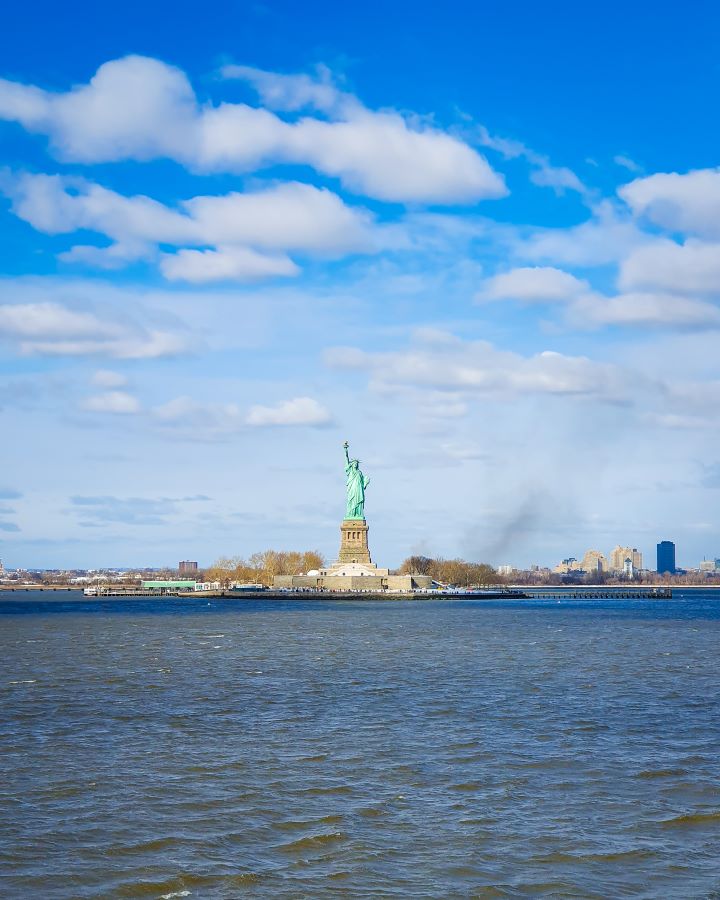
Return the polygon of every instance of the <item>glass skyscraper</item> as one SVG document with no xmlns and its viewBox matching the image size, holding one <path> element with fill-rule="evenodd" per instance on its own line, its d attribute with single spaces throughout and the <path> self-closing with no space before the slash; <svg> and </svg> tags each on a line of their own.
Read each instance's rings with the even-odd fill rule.
<svg viewBox="0 0 720 900">
<path fill-rule="evenodd" d="M 675 574 L 676 570 L 675 557 L 675 544 L 670 541 L 663 541 L 657 544 L 657 571 L 660 575 L 666 573 Z"/>
</svg>

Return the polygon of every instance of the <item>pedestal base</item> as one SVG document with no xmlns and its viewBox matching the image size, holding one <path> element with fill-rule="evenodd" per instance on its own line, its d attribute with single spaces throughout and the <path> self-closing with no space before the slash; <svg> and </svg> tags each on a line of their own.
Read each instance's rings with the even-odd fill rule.
<svg viewBox="0 0 720 900">
<path fill-rule="evenodd" d="M 341 541 L 339 555 L 336 565 L 341 564 L 356 563 L 371 566 L 372 562 L 368 545 L 368 535 L 369 527 L 364 519 L 345 519 L 341 524 Z"/>
</svg>

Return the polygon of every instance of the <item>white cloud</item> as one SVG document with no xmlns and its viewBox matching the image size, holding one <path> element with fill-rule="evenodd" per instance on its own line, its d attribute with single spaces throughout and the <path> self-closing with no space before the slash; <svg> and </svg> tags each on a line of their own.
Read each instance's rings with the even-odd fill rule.
<svg viewBox="0 0 720 900">
<path fill-rule="evenodd" d="M 543 164 L 530 173 L 530 179 L 533 183 L 539 186 L 552 188 L 556 193 L 561 194 L 567 190 L 575 191 L 583 195 L 587 190 L 576 174 L 566 167 L 556 167 L 549 164 Z"/>
<path fill-rule="evenodd" d="M 630 207 L 635 215 L 645 217 L 655 224 L 670 231 L 696 234 L 702 237 L 720 238 L 720 169 L 694 170 L 686 174 L 670 173 L 659 173 L 635 180 L 621 187 L 617 192 Z"/>
<path fill-rule="evenodd" d="M 58 259 L 71 264 L 76 263 L 109 270 L 122 268 L 131 263 L 141 260 L 153 261 L 157 254 L 155 248 L 149 245 L 138 242 L 127 241 L 113 244 L 106 247 L 100 247 L 89 245 L 77 245 L 68 250 L 58 254 Z"/>
<path fill-rule="evenodd" d="M 326 254 L 373 250 L 372 218 L 367 211 L 348 207 L 339 197 L 328 190 L 295 182 L 290 182 L 254 192 L 234 193 L 223 196 L 199 196 L 183 203 L 195 225 L 197 238 L 208 244 L 243 244 L 262 249 L 296 250 Z"/>
<path fill-rule="evenodd" d="M 573 190 L 585 196 L 588 192 L 587 188 L 573 171 L 566 167 L 553 166 L 547 156 L 537 153 L 519 141 L 499 137 L 490 134 L 484 126 L 480 126 L 478 130 L 479 140 L 481 144 L 498 152 L 506 159 L 525 158 L 533 168 L 530 174 L 530 181 L 539 186 L 552 188 L 557 194 L 561 194 L 568 190 Z"/>
<path fill-rule="evenodd" d="M 683 431 L 715 429 L 719 427 L 717 417 L 713 417 L 672 413 L 659 413 L 650 412 L 643 414 L 642 419 L 645 424 L 652 426 L 668 429 Z"/>
<path fill-rule="evenodd" d="M 0 305 L 0 339 L 16 342 L 20 353 L 30 355 L 67 356 L 99 355 L 121 359 L 146 359 L 174 355 L 187 350 L 187 342 L 179 336 L 168 332 L 142 328 L 131 324 L 102 320 L 92 313 L 72 310 L 53 302 L 29 303 Z"/>
<path fill-rule="evenodd" d="M 687 294 L 711 284 L 713 271 L 720 273 L 720 260 L 703 250 L 699 255 L 706 259 L 706 270 L 696 266 L 697 258 L 690 253 L 688 259 L 682 258 L 683 248 L 668 241 L 635 250 L 621 270 L 620 286 L 630 289 L 614 296 L 606 296 L 592 290 L 589 283 L 556 268 L 518 268 L 489 279 L 483 284 L 476 298 L 479 303 L 513 298 L 525 303 L 562 303 L 565 322 L 573 328 L 591 329 L 603 326 L 646 327 L 677 327 L 691 329 L 715 329 L 720 322 L 720 309 L 708 303 Z M 637 286 L 642 290 L 631 290 Z"/>
<path fill-rule="evenodd" d="M 333 81 L 332 74 L 328 68 L 321 65 L 316 68 L 315 77 L 307 74 L 294 74 L 290 75 L 271 72 L 248 66 L 236 65 L 226 65 L 221 70 L 221 75 L 226 79 L 240 79 L 252 84 L 266 107 L 275 110 L 293 112 L 306 108 L 312 108 L 321 112 L 330 113 L 361 108 L 360 104 L 353 96 L 338 89 Z"/>
<path fill-rule="evenodd" d="M 568 228 L 543 228 L 534 230 L 527 238 L 516 240 L 512 248 L 519 258 L 541 262 L 551 262 L 572 266 L 599 266 L 617 262 L 625 257 L 635 248 L 650 241 L 651 237 L 642 232 L 637 225 L 627 214 L 623 216 L 616 206 L 606 200 L 594 207 L 592 218 L 576 226 Z"/>
<path fill-rule="evenodd" d="M 236 403 L 211 403 L 198 401 L 184 394 L 150 409 L 151 418 L 162 431 L 172 436 L 173 440 L 179 439 L 213 443 L 227 440 L 241 432 L 246 428 L 244 413 Z"/>
<path fill-rule="evenodd" d="M 674 292 L 681 294 L 699 294 L 720 296 L 720 243 L 710 244 L 691 239 L 684 244 L 678 244 L 668 239 L 661 239 L 636 250 L 622 263 L 619 279 L 620 286 L 625 289 L 644 289 Z"/>
<path fill-rule="evenodd" d="M 275 406 L 266 406 L 256 405 L 251 407 L 246 418 L 246 424 L 253 426 L 320 426 L 329 424 L 332 420 L 330 412 L 313 398 L 307 397 L 299 397 L 281 403 Z"/>
<path fill-rule="evenodd" d="M 98 232 L 115 242 L 108 248 L 77 246 L 60 256 L 64 261 L 89 263 L 109 268 L 156 255 L 158 244 L 181 246 L 198 245 L 217 249 L 205 250 L 185 249 L 175 259 L 166 253 L 161 258 L 161 269 L 168 277 L 193 281 L 226 278 L 253 279 L 278 275 L 295 275 L 300 269 L 287 257 L 271 251 L 285 250 L 333 256 L 351 252 L 373 252 L 378 248 L 372 218 L 367 211 L 349 208 L 332 192 L 309 185 L 291 182 L 253 191 L 216 196 L 199 196 L 181 203 L 181 210 L 170 208 L 146 196 L 126 197 L 84 179 L 26 174 L 4 178 L 4 192 L 13 198 L 13 212 L 37 229 L 53 235 L 83 229 Z"/>
<path fill-rule="evenodd" d="M 678 327 L 690 329 L 720 329 L 720 309 L 703 301 L 677 295 L 656 293 L 629 292 L 612 297 L 605 297 L 598 294 L 589 294 L 575 301 L 568 309 L 568 320 L 577 327 L 588 328 L 608 325 L 662 327 Z"/>
<path fill-rule="evenodd" d="M 171 281 L 181 280 L 193 283 L 202 283 L 223 280 L 252 281 L 275 276 L 287 277 L 297 275 L 300 269 L 288 256 L 263 254 L 246 247 L 221 247 L 217 250 L 181 250 L 175 254 L 164 254 L 161 260 L 160 267 L 164 276 Z"/>
<path fill-rule="evenodd" d="M 95 339 L 110 339 L 118 337 L 121 333 L 120 327 L 113 323 L 103 322 L 92 314 L 70 310 L 55 303 L 31 303 L 27 304 L 0 306 L 0 334 L 19 339 L 45 340 L 78 339 L 90 338 Z"/>
<path fill-rule="evenodd" d="M 120 373 L 111 370 L 101 369 L 92 374 L 91 383 L 95 386 L 102 388 L 109 389 L 125 387 L 128 383 L 127 377 Z"/>
<path fill-rule="evenodd" d="M 484 198 L 497 198 L 507 194 L 503 179 L 492 170 L 483 157 L 455 138 L 428 126 L 411 128 L 403 117 L 393 112 L 378 113 L 363 111 L 350 120 L 332 123 L 306 119 L 294 125 L 284 150 L 289 162 L 308 162 L 320 171 L 338 178 L 348 190 L 391 202 L 452 203 L 471 203 Z"/>
<path fill-rule="evenodd" d="M 54 150 L 61 159 L 80 162 L 108 162 L 128 158 L 144 160 L 165 156 L 192 154 L 198 138 L 194 134 L 198 116 L 197 102 L 190 83 L 182 71 L 157 60 L 139 56 L 129 56 L 102 64 L 88 84 L 77 86 L 65 93 L 56 93 L 0 79 L 0 118 L 18 121 L 28 130 L 49 135 Z"/>
<path fill-rule="evenodd" d="M 152 412 L 158 421 L 167 425 L 180 425 L 209 432 L 235 432 L 243 426 L 244 420 L 240 409 L 235 403 L 219 404 L 208 404 L 198 402 L 187 396 L 180 396 L 154 408 Z"/>
<path fill-rule="evenodd" d="M 626 155 L 622 154 L 618 154 L 614 156 L 613 161 L 618 165 L 634 173 L 638 173 L 642 172 L 642 167 Z"/>
<path fill-rule="evenodd" d="M 136 397 L 126 392 L 117 390 L 113 391 L 108 391 L 88 397 L 82 402 L 82 408 L 88 411 L 104 413 L 119 414 L 133 414 L 139 412 L 141 408 L 140 404 Z"/>
<path fill-rule="evenodd" d="M 198 440 L 221 440 L 251 427 L 274 426 L 323 426 L 332 423 L 331 413 L 311 397 L 300 397 L 271 406 L 253 405 L 244 413 L 236 403 L 213 403 L 199 402 L 187 396 L 180 396 L 152 409 L 152 415 L 158 424 L 177 433 L 184 433 Z"/>
<path fill-rule="evenodd" d="M 5 177 L 4 191 L 12 200 L 13 212 L 36 229 L 49 234 L 69 233 L 81 229 L 99 232 L 119 242 L 156 242 L 160 240 L 175 244 L 186 242 L 196 237 L 192 220 L 146 196 L 125 197 L 115 192 L 81 178 L 39 174 L 22 174 L 14 178 Z"/>
<path fill-rule="evenodd" d="M 89 83 L 61 94 L 0 79 L 0 118 L 17 121 L 30 131 L 47 134 L 57 155 L 63 160 L 87 163 L 170 157 L 198 171 L 250 171 L 277 163 L 310 165 L 323 174 L 339 178 L 345 188 L 380 199 L 399 202 L 468 203 L 487 197 L 499 197 L 507 193 L 502 177 L 493 171 L 485 159 L 466 143 L 436 128 L 393 111 L 372 112 L 356 101 L 335 104 L 336 96 L 322 81 L 314 86 L 309 80 L 282 81 L 284 77 L 240 67 L 224 71 L 254 83 L 266 97 L 282 97 L 281 107 L 292 108 L 308 103 L 334 115 L 333 121 L 307 117 L 288 122 L 266 109 L 227 103 L 200 106 L 185 73 L 158 60 L 139 56 L 129 56 L 104 63 Z"/>
<path fill-rule="evenodd" d="M 515 299 L 527 303 L 542 303 L 563 302 L 571 300 L 590 289 L 588 284 L 568 273 L 553 267 L 521 267 L 495 276 L 485 281 L 476 297 L 479 302 L 483 302 L 507 299 Z"/>
<path fill-rule="evenodd" d="M 360 369 L 370 372 L 372 387 L 385 392 L 409 387 L 435 391 L 449 391 L 466 395 L 479 394 L 497 395 L 518 394 L 592 395 L 614 400 L 624 394 L 624 375 L 618 367 L 593 361 L 584 357 L 574 357 L 548 350 L 528 357 L 513 352 L 500 350 L 486 341 L 467 341 L 448 335 L 446 341 L 426 343 L 422 338 L 415 346 L 405 351 L 370 353 L 352 348 L 334 348 L 326 353 L 326 361 L 331 367 Z"/>
</svg>

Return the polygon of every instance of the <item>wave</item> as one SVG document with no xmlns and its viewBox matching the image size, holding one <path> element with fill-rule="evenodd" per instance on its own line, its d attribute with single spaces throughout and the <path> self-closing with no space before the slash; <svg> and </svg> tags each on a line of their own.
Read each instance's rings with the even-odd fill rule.
<svg viewBox="0 0 720 900">
<path fill-rule="evenodd" d="M 696 813 L 684 814 L 665 820 L 660 823 L 663 827 L 689 827 L 716 823 L 720 823 L 720 810 L 703 813 Z"/>
<path fill-rule="evenodd" d="M 688 774 L 687 769 L 677 768 L 654 769 L 643 770 L 637 773 L 635 777 L 645 779 L 663 778 L 672 777 L 680 777 Z"/>
<path fill-rule="evenodd" d="M 320 849 L 326 846 L 349 839 L 347 833 L 338 831 L 304 837 L 280 846 L 279 851 L 292 853 L 307 850 Z"/>
<path fill-rule="evenodd" d="M 605 863 L 618 862 L 629 862 L 634 859 L 639 860 L 646 859 L 657 855 L 654 851 L 642 848 L 585 854 L 559 851 L 533 857 L 532 861 L 536 863 L 549 864 L 571 864 L 601 862 Z"/>
<path fill-rule="evenodd" d="M 448 789 L 452 790 L 464 792 L 473 792 L 477 791 L 481 789 L 480 783 L 476 782 L 465 782 L 450 785 Z"/>
<path fill-rule="evenodd" d="M 344 818 L 341 814 L 329 815 L 319 818 L 307 820 L 286 820 L 281 822 L 273 823 L 272 828 L 281 831 L 295 831 L 323 825 L 339 824 Z"/>
</svg>

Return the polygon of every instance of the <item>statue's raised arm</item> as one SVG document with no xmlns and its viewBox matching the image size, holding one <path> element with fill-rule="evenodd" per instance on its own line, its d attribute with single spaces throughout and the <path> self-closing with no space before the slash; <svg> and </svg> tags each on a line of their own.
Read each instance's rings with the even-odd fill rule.
<svg viewBox="0 0 720 900">
<path fill-rule="evenodd" d="M 346 475 L 346 519 L 364 519 L 365 490 L 370 480 L 365 478 L 359 467 L 359 460 L 349 458 L 349 443 L 345 440 L 344 446 L 346 461 L 345 471 Z"/>
</svg>

